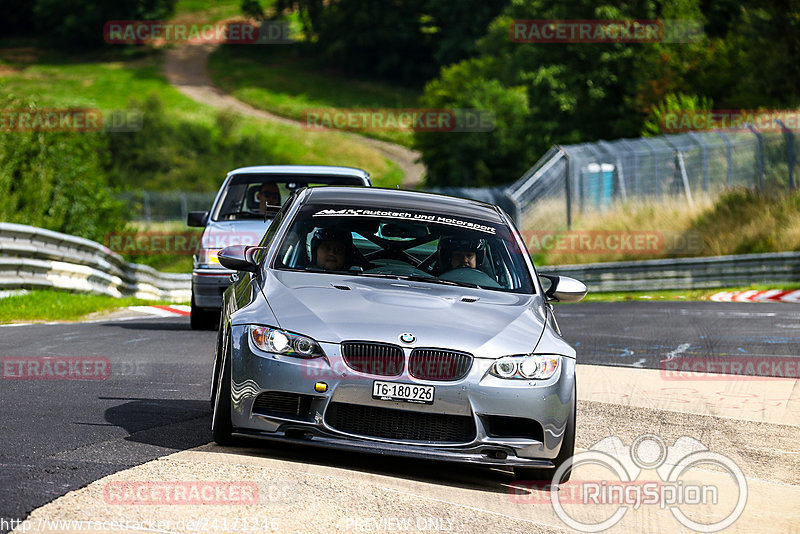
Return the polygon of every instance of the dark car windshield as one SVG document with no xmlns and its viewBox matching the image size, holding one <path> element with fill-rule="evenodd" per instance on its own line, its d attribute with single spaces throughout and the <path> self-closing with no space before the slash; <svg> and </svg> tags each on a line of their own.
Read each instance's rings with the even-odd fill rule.
<svg viewBox="0 0 800 534">
<path fill-rule="evenodd" d="M 389 209 L 369 209 L 354 207 L 307 205 L 300 210 L 286 233 L 273 266 L 278 269 L 400 279 L 522 293 L 532 293 L 532 283 L 524 257 L 526 251 L 520 250 L 508 227 L 502 224 L 438 214 Z"/>
<path fill-rule="evenodd" d="M 308 176 L 296 174 L 285 175 L 270 173 L 253 173 L 249 174 L 237 174 L 228 182 L 212 215 L 212 221 L 223 221 L 247 219 L 261 219 L 274 216 L 288 197 L 296 190 L 305 187 L 313 187 L 325 185 L 363 185 L 362 179 L 357 177 L 341 176 Z"/>
</svg>

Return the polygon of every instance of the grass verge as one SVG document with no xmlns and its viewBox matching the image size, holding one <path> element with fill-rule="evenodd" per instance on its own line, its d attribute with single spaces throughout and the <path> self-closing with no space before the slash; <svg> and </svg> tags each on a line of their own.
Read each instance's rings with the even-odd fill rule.
<svg viewBox="0 0 800 534">
<path fill-rule="evenodd" d="M 789 283 L 777 284 L 756 285 L 745 287 L 729 288 L 707 289 L 639 291 L 598 293 L 590 291 L 581 302 L 609 302 L 632 301 L 663 301 L 667 300 L 686 301 L 693 301 L 708 300 L 712 295 L 722 292 L 735 292 L 751 290 L 767 290 L 774 289 L 793 290 L 800 289 L 800 283 Z"/>
<path fill-rule="evenodd" d="M 159 271 L 169 273 L 191 273 L 193 266 L 193 255 L 195 251 L 191 247 L 194 243 L 187 237 L 191 235 L 196 236 L 198 242 L 203 229 L 190 228 L 182 221 L 156 222 L 147 223 L 142 221 L 133 221 L 128 224 L 128 230 L 133 238 L 143 234 L 145 246 L 151 243 L 146 237 L 153 236 L 153 241 L 163 244 L 163 253 L 158 253 L 145 247 L 138 253 L 132 253 L 124 247 L 131 244 L 135 249 L 136 243 L 135 238 L 132 242 L 124 241 L 121 250 L 114 250 L 114 244 L 110 242 L 103 243 L 115 252 L 122 254 L 126 261 L 147 265 Z M 162 238 L 162 236 L 187 236 L 186 248 L 169 250 L 171 241 Z"/>
<path fill-rule="evenodd" d="M 174 125 L 173 131 L 192 133 L 199 130 L 190 126 L 202 126 L 207 131 L 202 137 L 223 140 L 249 138 L 264 148 L 269 161 L 254 161 L 226 153 L 234 162 L 228 165 L 241 166 L 255 164 L 320 164 L 352 166 L 365 169 L 372 174 L 374 185 L 392 187 L 402 182 L 402 170 L 374 149 L 335 132 L 317 132 L 248 117 L 220 121 L 218 110 L 198 103 L 181 93 L 167 82 L 162 72 L 163 52 L 131 47 L 124 47 L 76 56 L 39 48 L 36 41 L 19 42 L 1 41 L 0 46 L 0 94 L 35 95 L 38 106 L 53 108 L 94 108 L 105 112 L 127 109 L 133 99 L 140 101 L 153 94 L 162 102 L 163 121 Z M 161 157 L 162 152 L 171 154 L 154 175 L 138 173 L 136 183 L 126 184 L 132 188 L 138 187 L 167 190 L 216 190 L 224 176 L 207 159 L 209 148 L 197 154 L 189 149 L 204 145 L 195 139 L 183 140 L 183 146 L 168 137 L 167 144 L 154 153 L 150 151 L 141 158 L 144 162 Z"/>
<path fill-rule="evenodd" d="M 131 298 L 116 298 L 108 296 L 72 293 L 58 290 L 33 290 L 26 294 L 11 296 L 0 299 L 0 323 L 4 324 L 16 322 L 64 320 L 77 320 L 89 314 L 135 305 L 167 304 L 163 302 Z"/>
<path fill-rule="evenodd" d="M 375 82 L 355 79 L 319 62 L 305 50 L 302 44 L 265 47 L 220 46 L 210 57 L 208 66 L 210 75 L 215 84 L 238 99 L 258 108 L 289 118 L 305 122 L 309 111 L 412 108 L 417 105 L 418 93 L 412 90 Z M 409 131 L 390 130 L 384 131 L 366 131 L 362 129 L 354 129 L 361 134 L 410 147 L 413 143 L 413 133 Z"/>
<path fill-rule="evenodd" d="M 241 0 L 178 0 L 175 7 L 175 14 L 173 18 L 173 22 L 186 23 L 212 23 L 229 18 L 242 15 L 241 6 Z M 266 4 L 272 4 L 271 0 Z"/>
<path fill-rule="evenodd" d="M 694 205 L 688 205 L 683 199 L 621 203 L 602 213 L 582 214 L 571 230 L 547 222 L 563 220 L 563 203 L 542 204 L 523 221 L 523 236 L 536 264 L 541 266 L 705 256 L 790 251 L 800 250 L 800 191 L 782 191 L 762 194 L 756 191 L 738 188 L 726 191 L 717 197 L 695 198 Z M 619 247 L 622 238 L 629 238 L 628 247 Z"/>
</svg>

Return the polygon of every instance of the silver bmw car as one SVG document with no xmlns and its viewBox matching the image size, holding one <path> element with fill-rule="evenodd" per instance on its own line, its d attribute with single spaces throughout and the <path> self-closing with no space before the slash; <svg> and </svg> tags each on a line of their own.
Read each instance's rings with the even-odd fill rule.
<svg viewBox="0 0 800 534">
<path fill-rule="evenodd" d="M 520 234 L 506 214 L 494 205 L 428 193 L 353 187 L 326 187 L 297 190 L 276 216 L 258 246 L 230 246 L 219 253 L 220 264 L 237 272 L 224 297 L 216 351 L 211 399 L 213 407 L 212 435 L 217 444 L 229 444 L 244 436 L 326 447 L 514 468 L 517 478 L 549 480 L 558 468 L 561 481 L 568 479 L 575 434 L 575 350 L 561 337 L 550 301 L 578 301 L 587 293 L 583 283 L 564 277 L 537 275 Z"/>
</svg>

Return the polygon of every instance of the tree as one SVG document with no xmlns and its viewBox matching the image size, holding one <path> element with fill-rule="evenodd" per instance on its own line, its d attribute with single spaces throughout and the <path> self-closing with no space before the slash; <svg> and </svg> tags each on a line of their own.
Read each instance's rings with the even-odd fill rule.
<svg viewBox="0 0 800 534">
<path fill-rule="evenodd" d="M 64 45 L 90 47 L 104 44 L 103 31 L 105 23 L 115 20 L 165 20 L 171 18 L 177 0 L 35 0 L 33 11 L 38 32 L 46 38 L 50 38 Z"/>
<path fill-rule="evenodd" d="M 279 14 L 287 10 L 298 11 L 308 41 L 313 43 L 317 54 L 345 71 L 363 76 L 388 79 L 410 85 L 419 85 L 436 75 L 440 67 L 468 57 L 474 53 L 476 39 L 484 34 L 489 23 L 510 0 L 497 0 L 489 3 L 484 0 L 389 0 L 382 1 L 365 0 L 278 0 L 276 7 Z M 256 0 L 243 0 L 249 4 Z"/>
<path fill-rule="evenodd" d="M 641 43 L 523 43 L 510 40 L 509 31 L 513 20 L 538 19 L 564 20 L 581 19 L 605 20 L 626 19 L 659 19 L 667 12 L 652 2 L 607 1 L 602 6 L 591 0 L 515 0 L 490 24 L 488 34 L 478 42 L 477 60 L 460 63 L 450 69 L 464 69 L 475 79 L 493 80 L 506 89 L 522 87 L 527 97 L 527 112 L 524 118 L 524 131 L 517 130 L 520 121 L 498 121 L 497 130 L 488 135 L 510 142 L 503 160 L 517 162 L 518 172 L 512 175 L 500 167 L 490 167 L 488 181 L 497 184 L 513 181 L 554 144 L 566 144 L 639 135 L 650 108 L 662 99 L 665 93 L 674 92 L 671 84 L 652 92 L 651 78 L 645 76 L 653 71 L 664 52 L 685 45 Z M 455 81 L 443 86 L 435 82 L 426 87 L 424 99 L 431 98 L 431 91 L 439 91 L 435 99 L 442 106 L 458 106 L 462 101 L 462 93 L 469 91 L 472 82 L 469 76 L 455 77 L 449 68 L 445 69 L 438 80 L 450 75 Z M 438 168 L 437 153 L 428 149 L 421 135 L 416 135 L 426 165 Z M 474 157 L 488 161 L 493 157 L 482 148 L 473 146 Z M 428 185 L 436 185 L 447 173 L 442 170 L 429 176 Z M 684 0 L 680 9 L 691 12 L 694 0 Z M 680 18 L 681 12 L 669 11 L 670 18 Z M 453 135 L 448 144 L 462 142 Z M 454 167 L 453 172 L 458 176 L 461 170 Z"/>
<path fill-rule="evenodd" d="M 494 129 L 489 132 L 478 131 L 461 133 L 441 132 L 416 132 L 415 144 L 427 166 L 426 184 L 440 186 L 488 186 L 501 182 L 513 180 L 529 166 L 527 160 L 520 158 L 520 154 L 525 154 L 529 143 L 527 119 L 529 114 L 528 100 L 524 87 L 506 88 L 497 80 L 484 78 L 480 74 L 484 67 L 476 59 L 443 69 L 441 76 L 427 85 L 421 103 L 424 107 L 438 109 L 471 109 L 479 112 L 490 111 L 494 113 Z"/>
</svg>

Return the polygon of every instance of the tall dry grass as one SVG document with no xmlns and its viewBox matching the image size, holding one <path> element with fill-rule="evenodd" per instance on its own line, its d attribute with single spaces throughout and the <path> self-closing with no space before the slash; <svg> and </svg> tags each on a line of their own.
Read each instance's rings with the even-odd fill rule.
<svg viewBox="0 0 800 534">
<path fill-rule="evenodd" d="M 618 203 L 605 212 L 588 212 L 576 215 L 572 230 L 567 231 L 562 201 L 546 202 L 530 212 L 523 222 L 522 228 L 529 250 L 538 264 L 556 265 L 666 258 L 800 250 L 800 192 L 782 192 L 766 194 L 744 189 L 733 189 L 716 196 L 695 197 L 692 205 L 682 198 L 657 201 L 631 201 Z"/>
</svg>

